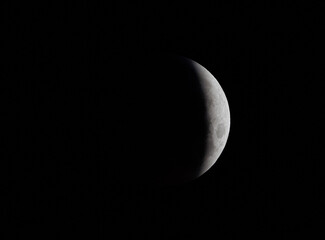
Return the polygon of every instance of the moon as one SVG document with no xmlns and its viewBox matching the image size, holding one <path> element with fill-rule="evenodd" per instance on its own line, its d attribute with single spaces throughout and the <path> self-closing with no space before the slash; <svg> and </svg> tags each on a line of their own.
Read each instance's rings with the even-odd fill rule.
<svg viewBox="0 0 325 240">
<path fill-rule="evenodd" d="M 206 149 L 206 154 L 202 163 L 201 168 L 199 172 L 199 176 L 203 174 L 211 168 L 215 163 L 220 156 L 226 144 L 229 135 L 230 127 L 230 112 L 228 102 L 225 94 L 222 88 L 214 76 L 206 69 L 203 66 L 192 60 L 189 60 L 193 66 L 198 75 L 198 80 L 202 87 L 204 94 L 206 102 L 207 112 L 207 119 L 208 129 Z"/>
<path fill-rule="evenodd" d="M 122 163 L 120 167 L 124 179 L 132 179 L 132 182 L 153 183 L 173 185 L 188 182 L 201 176 L 211 168 L 220 156 L 226 144 L 230 128 L 230 113 L 227 99 L 225 93 L 216 79 L 210 72 L 198 63 L 188 58 L 169 54 L 150 55 L 127 57 L 123 65 L 128 67 L 127 71 L 121 71 L 122 78 L 121 85 L 117 88 L 120 92 L 119 117 L 117 122 L 119 149 L 117 161 Z"/>
</svg>

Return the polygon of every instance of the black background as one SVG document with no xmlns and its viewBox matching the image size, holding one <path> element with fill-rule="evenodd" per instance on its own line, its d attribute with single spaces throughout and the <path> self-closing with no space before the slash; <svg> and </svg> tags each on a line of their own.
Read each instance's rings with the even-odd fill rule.
<svg viewBox="0 0 325 240">
<path fill-rule="evenodd" d="M 39 235 L 46 239 L 56 239 L 84 237 L 95 239 L 119 238 L 124 239 L 182 239 L 207 238 L 234 239 L 238 237 L 257 237 L 263 239 L 273 236 L 289 240 L 299 235 L 317 235 L 321 228 L 324 183 L 322 178 L 320 150 L 324 143 L 323 110 L 320 70 L 321 64 L 319 51 L 321 23 L 319 5 L 285 1 L 280 4 L 236 2 L 222 4 L 217 1 L 177 3 L 173 1 L 155 2 L 139 4 L 77 1 L 63 4 L 24 4 L 7 3 L 3 9 L 5 22 L 3 51 L 4 67 L 2 74 L 1 101 L 4 123 L 1 150 L 4 155 L 2 162 L 4 197 L 3 211 L 6 222 L 10 225 L 12 238 Z M 120 52 L 151 53 L 156 51 L 170 52 L 191 58 L 205 67 L 218 79 L 228 98 L 231 114 L 231 128 L 227 145 L 217 163 L 203 176 L 185 185 L 162 188 L 129 185 L 118 181 L 119 170 L 113 168 L 118 155 L 111 140 L 120 133 L 115 127 L 116 120 L 109 121 L 121 110 L 116 94 L 126 87 L 120 82 L 125 66 Z"/>
</svg>

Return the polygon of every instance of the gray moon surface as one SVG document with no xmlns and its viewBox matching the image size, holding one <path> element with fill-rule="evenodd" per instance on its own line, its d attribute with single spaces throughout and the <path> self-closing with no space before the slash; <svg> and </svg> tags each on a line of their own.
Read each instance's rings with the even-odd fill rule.
<svg viewBox="0 0 325 240">
<path fill-rule="evenodd" d="M 117 138 L 113 143 L 118 142 L 116 150 L 116 161 L 126 181 L 132 180 L 147 184 L 157 182 L 164 185 L 185 183 L 197 178 L 209 170 L 215 163 L 224 149 L 228 138 L 230 127 L 230 113 L 227 99 L 225 93 L 216 79 L 210 72 L 198 63 L 188 58 L 170 54 L 160 54 L 162 55 L 136 56 L 129 58 L 128 71 L 120 71 L 123 76 L 123 80 L 117 89 L 122 93 L 115 99 L 120 99 L 116 108 L 119 112 L 115 129 Z"/>
<path fill-rule="evenodd" d="M 203 174 L 211 168 L 215 163 L 220 156 L 222 152 L 225 147 L 229 134 L 230 128 L 230 112 L 228 102 L 225 94 L 222 88 L 215 77 L 205 68 L 203 66 L 192 60 L 190 60 L 197 72 L 201 86 L 203 90 L 207 108 L 208 131 L 206 148 L 205 155 L 204 159 L 203 159 L 201 168 L 199 171 L 199 176 Z"/>
</svg>

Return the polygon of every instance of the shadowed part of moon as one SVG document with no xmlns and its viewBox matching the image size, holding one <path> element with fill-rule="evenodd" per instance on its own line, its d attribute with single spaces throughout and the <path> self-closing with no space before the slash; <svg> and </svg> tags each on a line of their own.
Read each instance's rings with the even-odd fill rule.
<svg viewBox="0 0 325 240">
<path fill-rule="evenodd" d="M 224 136 L 226 129 L 225 131 L 225 127 L 223 123 L 219 123 L 221 124 L 218 124 L 217 129 L 217 136 L 218 138 L 222 138 Z"/>
</svg>

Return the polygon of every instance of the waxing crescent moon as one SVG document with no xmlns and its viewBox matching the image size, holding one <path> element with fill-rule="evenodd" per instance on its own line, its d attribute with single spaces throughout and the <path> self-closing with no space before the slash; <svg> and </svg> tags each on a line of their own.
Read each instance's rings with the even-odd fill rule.
<svg viewBox="0 0 325 240">
<path fill-rule="evenodd" d="M 207 110 L 207 120 L 208 130 L 205 156 L 198 175 L 202 175 L 212 167 L 220 156 L 226 144 L 228 137 L 230 129 L 230 112 L 228 102 L 225 94 L 222 88 L 216 79 L 209 71 L 199 64 L 193 60 L 189 60 L 192 64 L 197 73 L 199 82 L 200 82 L 205 98 Z"/>
<path fill-rule="evenodd" d="M 124 80 L 119 88 L 121 92 L 120 103 L 121 119 L 116 125 L 120 124 L 118 135 L 123 146 L 121 151 L 115 155 L 120 156 L 121 168 L 125 179 L 135 181 L 141 179 L 141 182 L 149 183 L 175 184 L 187 182 L 199 177 L 211 168 L 220 156 L 226 144 L 230 127 L 230 113 L 227 99 L 225 93 L 216 79 L 210 72 L 198 63 L 190 59 L 176 55 L 160 54 L 161 55 L 135 56 L 126 60 L 130 62 L 122 66 L 128 66 L 128 71 L 121 72 Z"/>
</svg>

